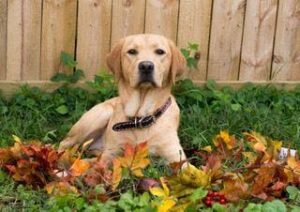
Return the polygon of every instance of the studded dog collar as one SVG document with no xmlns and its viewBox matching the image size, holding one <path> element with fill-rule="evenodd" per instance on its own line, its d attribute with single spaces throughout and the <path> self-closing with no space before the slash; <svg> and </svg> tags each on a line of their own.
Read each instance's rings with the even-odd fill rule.
<svg viewBox="0 0 300 212">
<path fill-rule="evenodd" d="M 136 129 L 140 129 L 149 127 L 154 124 L 157 119 L 166 111 L 171 104 L 171 97 L 169 97 L 165 103 L 164 105 L 163 105 L 154 112 L 153 115 L 146 116 L 142 117 L 132 117 L 128 118 L 129 120 L 130 121 L 116 123 L 112 128 L 115 131 L 121 131 L 134 128 Z"/>
</svg>

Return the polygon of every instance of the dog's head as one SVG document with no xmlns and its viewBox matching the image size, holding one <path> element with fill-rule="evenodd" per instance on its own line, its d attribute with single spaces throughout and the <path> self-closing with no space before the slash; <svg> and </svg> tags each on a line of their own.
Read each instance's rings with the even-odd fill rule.
<svg viewBox="0 0 300 212">
<path fill-rule="evenodd" d="M 175 82 L 175 78 L 183 74 L 186 66 L 186 62 L 183 56 L 172 41 L 160 35 L 146 34 L 141 34 L 139 35 L 132 35 L 122 39 L 117 43 L 107 57 L 107 65 L 116 77 L 117 81 L 122 80 L 126 81 L 130 86 L 135 88 L 144 86 L 163 87 Z"/>
</svg>

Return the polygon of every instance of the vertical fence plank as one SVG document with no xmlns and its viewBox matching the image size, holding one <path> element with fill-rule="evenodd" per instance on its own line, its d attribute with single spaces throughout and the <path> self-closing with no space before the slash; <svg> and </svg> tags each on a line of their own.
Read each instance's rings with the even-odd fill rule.
<svg viewBox="0 0 300 212">
<path fill-rule="evenodd" d="M 111 46 L 112 46 L 121 38 L 131 34 L 135 34 L 142 33 L 144 32 L 145 10 L 145 0 L 113 0 L 112 26 Z"/>
<path fill-rule="evenodd" d="M 254 80 L 268 80 L 270 75 L 272 58 L 274 38 L 275 32 L 275 26 L 278 2 L 277 0 L 248 0 L 247 5 L 245 19 L 244 34 L 242 47 L 242 51 L 240 71 L 240 80 L 245 80 L 249 81 Z"/>
<path fill-rule="evenodd" d="M 23 27 L 22 18 L 22 10 L 23 2 L 21 2 L 17 0 L 9 0 L 8 3 L 7 8 L 8 12 L 7 23 L 7 70 L 6 79 L 9 80 L 20 80 L 21 78 L 22 60 L 22 31 Z"/>
<path fill-rule="evenodd" d="M 87 0 L 83 1 L 79 1 L 78 16 L 78 27 L 77 34 L 78 32 L 77 47 L 77 56 L 78 66 L 84 70 L 87 79 L 92 79 L 93 77 L 100 69 L 105 67 L 105 56 L 108 51 L 110 47 L 111 13 L 112 0 Z"/>
<path fill-rule="evenodd" d="M 206 74 L 208 53 L 209 34 L 210 28 L 212 0 L 186 0 L 184 1 L 180 1 L 180 10 L 178 28 L 178 37 L 177 42 L 179 47 L 182 48 L 187 46 L 187 42 L 191 42 L 199 44 L 199 49 L 201 56 L 198 62 L 198 70 L 192 70 L 189 75 L 193 80 L 206 80 Z"/>
<path fill-rule="evenodd" d="M 210 40 L 209 52 L 208 73 L 208 78 L 218 80 L 236 80 L 238 77 L 239 65 L 240 61 L 241 45 L 242 38 L 243 24 L 245 9 L 245 0 L 214 0 L 212 19 L 211 35 Z"/>
<path fill-rule="evenodd" d="M 176 42 L 177 38 L 177 28 L 178 18 L 179 0 L 147 0 L 146 10 L 145 31 L 147 33 L 161 34 L 171 39 L 175 42 Z"/>
<path fill-rule="evenodd" d="M 273 62 L 271 79 L 278 80 L 300 80 L 300 0 L 279 0 L 279 6 L 278 17 L 276 34 L 274 54 L 274 58 Z"/>
<path fill-rule="evenodd" d="M 23 48 L 22 55 L 22 71 L 21 76 L 23 80 L 40 80 L 40 52 L 41 48 L 40 44 L 41 36 L 41 26 L 42 4 L 42 0 L 23 0 L 23 33 L 22 44 Z"/>
<path fill-rule="evenodd" d="M 0 0 L 0 80 L 4 80 L 6 77 L 6 53 L 7 47 L 6 49 L 7 41 L 7 0 Z"/>
<path fill-rule="evenodd" d="M 50 79 L 53 75 L 59 71 L 60 57 L 61 51 L 67 52 L 74 55 L 75 49 L 76 20 L 77 10 L 77 0 L 44 0 L 43 12 L 42 29 L 41 71 L 41 77 L 43 80 Z M 63 71 L 71 72 L 71 69 L 66 69 Z"/>
</svg>

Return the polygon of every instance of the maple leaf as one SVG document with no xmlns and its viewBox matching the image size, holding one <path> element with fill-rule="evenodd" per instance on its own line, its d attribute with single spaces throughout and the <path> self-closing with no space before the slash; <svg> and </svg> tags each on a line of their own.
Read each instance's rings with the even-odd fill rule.
<svg viewBox="0 0 300 212">
<path fill-rule="evenodd" d="M 77 158 L 73 164 L 70 169 L 70 174 L 75 177 L 81 176 L 82 175 L 89 169 L 90 165 L 91 164 L 87 161 L 83 159 Z"/>
<path fill-rule="evenodd" d="M 207 161 L 205 166 L 202 167 L 204 172 L 209 173 L 210 176 L 212 181 L 213 181 L 222 177 L 223 173 L 222 169 L 221 171 L 222 163 L 221 159 L 219 155 L 213 153 L 208 156 L 206 160 Z"/>
<path fill-rule="evenodd" d="M 191 185 L 195 187 L 203 186 L 204 187 L 208 186 L 208 185 L 210 181 L 210 176 L 202 170 L 201 170 L 197 168 L 191 164 L 189 164 L 188 163 L 187 168 L 183 169 L 179 175 L 180 178 L 182 183 L 187 185 Z"/>
<path fill-rule="evenodd" d="M 226 148 L 229 150 L 230 150 L 236 146 L 236 140 L 234 136 L 230 136 L 228 132 L 226 131 L 221 131 L 219 135 L 217 135 L 213 141 L 214 145 L 217 147 L 219 147 L 225 144 Z"/>
<path fill-rule="evenodd" d="M 191 164 L 188 164 L 186 168 L 182 170 L 178 173 L 170 177 L 168 177 L 168 181 L 170 186 L 172 195 L 177 198 L 180 197 L 186 196 L 194 192 L 195 189 L 199 187 L 205 187 L 209 186 L 210 180 L 210 175 L 202 170 L 201 170 L 197 168 Z"/>
<path fill-rule="evenodd" d="M 43 146 L 38 142 L 33 142 L 30 144 L 23 144 L 19 138 L 14 137 L 15 142 L 14 146 L 1 149 L 1 154 L 0 158 L 1 162 L 1 167 L 8 171 L 12 176 L 14 180 L 31 185 L 35 187 L 39 187 L 44 185 L 53 177 L 54 173 L 57 168 L 57 161 L 60 155 L 55 149 L 48 145 Z"/>
<path fill-rule="evenodd" d="M 242 133 L 246 136 L 246 140 L 253 144 L 252 147 L 253 149 L 257 151 L 264 152 L 266 149 L 267 144 L 267 140 L 260 134 L 256 132 L 253 131 L 249 133 L 248 132 Z"/>
<path fill-rule="evenodd" d="M 287 175 L 288 181 L 288 182 L 296 184 L 300 184 L 300 162 L 297 158 L 292 156 L 288 156 L 286 163 L 287 163 L 284 169 L 285 174 Z"/>
<path fill-rule="evenodd" d="M 156 187 L 150 188 L 150 193 L 155 196 L 160 197 L 162 197 L 162 200 L 159 206 L 157 207 L 158 211 L 159 212 L 166 212 L 170 210 L 176 203 L 176 202 L 172 196 L 170 196 L 170 192 L 168 186 L 166 185 L 166 181 L 164 178 L 160 178 L 160 183 L 161 181 L 162 188 L 158 187 Z"/>
<path fill-rule="evenodd" d="M 103 184 L 111 185 L 112 177 L 112 173 L 101 161 L 99 157 L 98 160 L 93 163 L 92 164 L 89 170 L 85 174 L 83 179 L 86 184 L 87 185 L 91 187 L 95 187 L 96 185 Z"/>
<path fill-rule="evenodd" d="M 142 169 L 146 168 L 150 163 L 150 160 L 146 157 L 148 157 L 148 147 L 146 142 L 143 142 L 134 147 L 133 145 L 129 144 L 125 144 L 124 152 L 124 156 L 122 157 L 117 157 L 117 160 L 119 160 L 122 167 L 124 168 L 128 168 L 129 170 L 134 176 L 141 177 L 143 176 Z"/>
<path fill-rule="evenodd" d="M 239 199 L 246 199 L 249 195 L 248 188 L 248 184 L 246 183 L 241 175 L 234 173 L 228 173 L 224 176 L 223 181 L 223 190 L 220 192 L 224 193 L 224 194 L 229 201 L 237 202 L 241 200 Z"/>
<path fill-rule="evenodd" d="M 53 181 L 55 182 L 51 182 L 46 185 L 45 184 L 45 189 L 49 195 L 57 196 L 61 196 L 65 195 L 69 193 L 78 193 L 78 192 L 77 188 L 73 186 L 67 182 L 63 181 L 64 182 L 59 182 Z"/>
</svg>

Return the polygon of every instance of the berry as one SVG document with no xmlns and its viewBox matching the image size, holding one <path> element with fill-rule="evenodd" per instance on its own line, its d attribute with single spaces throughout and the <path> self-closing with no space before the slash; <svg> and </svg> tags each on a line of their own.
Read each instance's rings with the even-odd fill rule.
<svg viewBox="0 0 300 212">
<path fill-rule="evenodd" d="M 208 191 L 207 197 L 208 196 L 212 197 L 213 193 L 213 191 Z"/>
<path fill-rule="evenodd" d="M 212 205 L 212 201 L 210 200 L 206 200 L 205 203 L 206 206 L 209 207 Z"/>
<path fill-rule="evenodd" d="M 209 196 L 208 196 L 204 199 L 207 201 L 212 201 L 212 198 Z"/>
<path fill-rule="evenodd" d="M 221 203 L 219 204 L 226 204 L 227 200 L 226 202 L 226 199 L 222 198 L 222 200 L 221 198 L 219 202 Z"/>
</svg>

